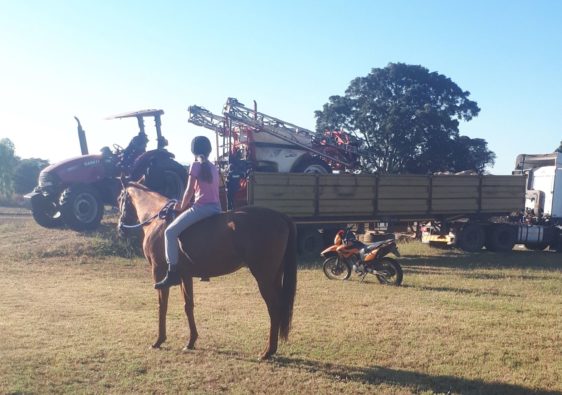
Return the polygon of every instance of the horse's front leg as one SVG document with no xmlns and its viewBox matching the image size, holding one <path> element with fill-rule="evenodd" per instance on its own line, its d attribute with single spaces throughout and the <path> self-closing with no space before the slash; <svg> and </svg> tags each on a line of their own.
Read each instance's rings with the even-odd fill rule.
<svg viewBox="0 0 562 395">
<path fill-rule="evenodd" d="M 184 348 L 183 351 L 194 349 L 198 334 L 195 322 L 194 315 L 194 307 L 193 284 L 193 278 L 190 276 L 184 276 L 182 279 L 182 291 L 184 298 L 184 307 L 188 322 L 189 330 L 189 338 L 188 342 Z"/>
<path fill-rule="evenodd" d="M 160 348 L 161 344 L 166 341 L 166 318 L 168 305 L 169 293 L 169 289 L 163 289 L 158 291 L 158 317 L 159 321 L 158 328 L 158 337 L 156 341 L 152 346 L 152 348 Z"/>
</svg>

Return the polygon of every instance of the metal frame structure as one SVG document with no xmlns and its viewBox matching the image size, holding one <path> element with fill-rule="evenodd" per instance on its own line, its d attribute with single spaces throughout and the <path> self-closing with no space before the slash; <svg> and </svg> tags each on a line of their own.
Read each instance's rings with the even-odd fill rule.
<svg viewBox="0 0 562 395">
<path fill-rule="evenodd" d="M 223 115 L 217 115 L 200 106 L 193 105 L 188 108 L 189 114 L 188 122 L 215 131 L 217 142 L 219 148 L 219 136 L 222 137 L 223 157 L 228 157 L 232 152 L 233 146 L 242 142 L 232 141 L 237 133 L 240 140 L 242 134 L 246 134 L 246 140 L 243 144 L 248 146 L 250 160 L 255 160 L 255 149 L 252 145 L 257 145 L 254 138 L 256 133 L 265 133 L 286 143 L 286 148 L 298 149 L 325 160 L 334 167 L 345 169 L 353 169 L 361 156 L 358 146 L 350 143 L 346 144 L 331 143 L 327 138 L 310 130 L 257 111 L 255 101 L 253 109 L 245 106 L 234 98 L 228 98 L 223 110 Z"/>
</svg>

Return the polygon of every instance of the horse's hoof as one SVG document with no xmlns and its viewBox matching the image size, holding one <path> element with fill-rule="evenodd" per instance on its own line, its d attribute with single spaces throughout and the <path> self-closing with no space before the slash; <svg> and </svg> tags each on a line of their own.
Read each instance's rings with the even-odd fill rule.
<svg viewBox="0 0 562 395">
<path fill-rule="evenodd" d="M 270 359 L 273 354 L 274 353 L 265 353 L 261 355 L 259 359 L 261 361 L 265 361 Z"/>
<path fill-rule="evenodd" d="M 184 352 L 188 352 L 195 349 L 194 345 L 187 345 L 181 350 Z"/>
<path fill-rule="evenodd" d="M 164 340 L 158 340 L 153 344 L 152 344 L 150 348 L 153 349 L 160 349 L 160 346 L 165 342 L 165 338 Z"/>
</svg>

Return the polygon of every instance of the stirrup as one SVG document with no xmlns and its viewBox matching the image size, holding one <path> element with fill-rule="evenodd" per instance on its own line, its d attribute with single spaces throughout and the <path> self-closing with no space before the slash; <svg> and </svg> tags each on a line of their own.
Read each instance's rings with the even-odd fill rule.
<svg viewBox="0 0 562 395">
<path fill-rule="evenodd" d="M 168 271 L 168 272 L 165 278 L 161 281 L 155 284 L 154 283 L 154 288 L 159 290 L 161 289 L 168 288 L 175 285 L 179 285 L 181 282 L 181 277 L 180 277 L 178 272 L 176 271 Z"/>
</svg>

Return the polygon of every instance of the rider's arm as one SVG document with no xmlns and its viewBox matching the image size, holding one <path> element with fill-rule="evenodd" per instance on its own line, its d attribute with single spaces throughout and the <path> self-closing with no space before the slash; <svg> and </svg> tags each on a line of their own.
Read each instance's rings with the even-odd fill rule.
<svg viewBox="0 0 562 395">
<path fill-rule="evenodd" d="M 193 176 L 191 174 L 188 178 L 188 181 L 187 186 L 182 199 L 176 206 L 177 210 L 182 212 L 186 210 L 194 194 L 195 184 L 195 180 L 197 179 Z"/>
</svg>

